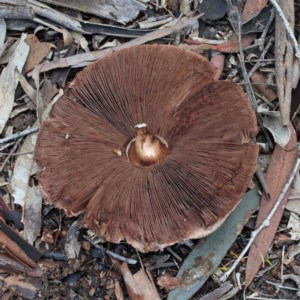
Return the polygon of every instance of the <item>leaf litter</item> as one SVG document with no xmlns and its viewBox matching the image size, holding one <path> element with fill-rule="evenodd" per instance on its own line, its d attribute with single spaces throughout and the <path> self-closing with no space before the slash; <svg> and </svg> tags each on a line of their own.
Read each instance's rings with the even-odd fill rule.
<svg viewBox="0 0 300 300">
<path fill-rule="evenodd" d="M 250 194 L 252 203 L 243 201 L 230 218 L 236 218 L 231 227 L 226 229 L 226 223 L 211 235 L 192 244 L 177 244 L 157 253 L 139 253 L 124 242 L 117 244 L 106 243 L 95 237 L 89 239 L 81 238 L 86 230 L 79 225 L 83 216 L 67 218 L 64 213 L 43 202 L 38 183 L 38 167 L 34 160 L 36 133 L 30 129 L 39 129 L 40 124 L 47 116 L 52 106 L 67 89 L 75 74 L 84 66 L 113 52 L 129 47 L 146 43 L 171 43 L 205 56 L 213 62 L 218 70 L 215 79 L 219 78 L 234 82 L 243 83 L 240 61 L 236 53 L 240 53 L 240 42 L 229 12 L 220 11 L 220 7 L 230 8 L 226 1 L 214 0 L 215 5 L 206 6 L 205 1 L 193 4 L 187 1 L 159 1 L 155 3 L 144 1 L 132 1 L 130 8 L 118 9 L 121 2 L 110 0 L 116 6 L 106 6 L 109 2 L 81 1 L 74 0 L 63 3 L 51 0 L 39 1 L 30 0 L 18 1 L 1 1 L 0 38 L 0 55 L 1 73 L 0 77 L 1 163 L 1 194 L 7 206 L 0 206 L 1 234 L 0 244 L 5 245 L 7 254 L 0 253 L 0 281 L 3 285 L 0 297 L 21 296 L 25 299 L 38 299 L 43 295 L 53 297 L 123 299 L 129 296 L 133 299 L 220 299 L 236 299 L 242 294 L 241 286 L 245 283 L 248 288 L 245 292 L 250 298 L 253 290 L 260 296 L 265 296 L 294 299 L 299 293 L 299 272 L 297 265 L 299 250 L 299 197 L 298 176 L 293 187 L 287 193 L 284 200 L 287 210 L 281 205 L 270 226 L 265 229 L 250 251 L 247 261 L 243 259 L 236 268 L 236 276 L 229 277 L 226 283 L 220 287 L 220 279 L 234 262 L 250 237 L 260 196 L 255 190 L 266 183 L 272 199 L 262 196 L 257 222 L 265 218 L 289 176 L 297 155 L 296 140 L 299 134 L 298 111 L 299 101 L 288 95 L 299 85 L 293 50 L 281 21 L 272 19 L 273 7 L 271 1 L 245 1 L 245 6 L 234 0 L 242 22 L 241 40 L 245 56 L 245 66 L 252 84 L 257 105 L 268 109 L 262 114 L 263 124 L 271 133 L 275 149 L 270 144 L 264 155 L 272 155 L 266 175 L 251 184 L 255 188 L 247 192 L 246 199 Z M 284 14 L 291 22 L 296 38 L 300 36 L 300 1 L 279 1 Z M 117 260 L 133 260 L 136 264 L 122 265 L 111 258 L 111 254 Z M 277 263 L 282 263 L 283 276 L 275 277 Z M 256 141 L 262 145 L 268 144 L 264 135 L 260 133 Z M 263 261 L 262 256 L 267 256 L 272 265 L 270 271 Z M 294 107 L 292 111 L 296 134 L 290 124 L 290 109 Z M 207 15 L 190 17 L 196 10 Z M 218 233 L 222 238 L 222 242 L 217 243 L 214 237 Z M 41 277 L 50 284 L 51 290 L 41 282 Z M 57 70 L 56 81 L 50 81 L 51 77 Z M 63 55 L 71 46 L 70 56 Z M 234 217 L 241 208 L 245 213 Z M 286 256 L 282 258 L 281 249 L 285 249 Z M 16 212 L 14 222 L 9 216 Z M 16 15 L 11 19 L 11 7 Z M 160 255 L 166 256 L 166 260 L 160 261 Z M 268 278 L 262 283 L 258 278 Z M 279 56 L 283 53 L 288 54 L 283 58 Z M 117 9 L 105 15 L 110 9 Z M 285 286 L 292 288 L 286 291 Z"/>
</svg>

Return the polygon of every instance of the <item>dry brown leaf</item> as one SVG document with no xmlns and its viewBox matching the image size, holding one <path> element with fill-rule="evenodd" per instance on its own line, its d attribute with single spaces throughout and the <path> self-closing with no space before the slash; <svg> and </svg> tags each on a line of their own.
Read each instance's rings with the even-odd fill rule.
<svg viewBox="0 0 300 300">
<path fill-rule="evenodd" d="M 51 48 L 53 45 L 49 43 L 43 42 L 39 42 L 39 41 L 35 35 L 31 34 L 29 35 L 28 35 L 25 41 L 29 45 L 30 49 L 30 50 L 24 69 L 25 73 L 31 70 L 44 59 L 49 52 Z"/>
<path fill-rule="evenodd" d="M 277 91 L 268 86 L 267 79 L 267 75 L 259 71 L 255 71 L 251 77 L 251 82 L 253 85 L 254 90 L 258 92 L 260 95 L 264 96 L 267 100 L 271 102 L 277 98 Z"/>
<path fill-rule="evenodd" d="M 165 273 L 158 278 L 157 283 L 159 286 L 164 288 L 168 290 L 170 290 L 180 286 L 181 282 L 181 279 L 177 277 L 175 277 L 168 273 Z"/>
<path fill-rule="evenodd" d="M 268 0 L 259 0 L 255 1 L 251 0 L 247 0 L 244 6 L 243 12 L 242 15 L 242 23 L 246 23 L 252 19 L 259 14 L 264 7 L 265 7 L 268 2 Z"/>
<path fill-rule="evenodd" d="M 122 289 L 120 285 L 119 281 L 115 280 L 115 286 L 114 284 L 115 290 L 115 295 L 117 299 L 118 300 L 124 300 L 124 297 Z"/>
<path fill-rule="evenodd" d="M 214 80 L 219 80 L 220 77 L 223 71 L 225 59 L 225 55 L 221 53 L 218 54 L 212 57 L 211 62 L 215 67 L 216 67 L 217 71 L 214 77 Z"/>
<path fill-rule="evenodd" d="M 225 43 L 213 45 L 215 44 L 208 44 L 201 42 L 200 42 L 193 40 L 187 39 L 183 41 L 187 42 L 185 43 L 198 45 L 199 49 L 202 50 L 207 50 L 209 49 L 219 51 L 223 53 L 238 53 L 240 50 L 239 42 L 238 40 L 238 36 L 234 33 L 231 38 L 227 41 L 223 41 Z M 252 33 L 254 34 L 248 34 L 243 36 L 242 39 L 242 47 L 245 48 L 249 46 L 254 40 L 256 37 L 256 33 Z"/>
<path fill-rule="evenodd" d="M 273 153 L 265 178 L 269 188 L 270 196 L 270 200 L 263 194 L 258 214 L 256 227 L 259 227 L 269 214 L 274 205 L 277 200 L 293 169 L 297 158 L 297 149 L 296 145 L 297 139 L 294 128 L 290 125 L 291 139 L 286 148 L 289 152 L 277 145 Z M 272 219 L 271 219 L 269 227 L 265 228 L 257 237 L 255 241 L 250 248 L 247 263 L 246 272 L 245 287 L 247 288 L 250 284 L 258 271 L 262 263 L 262 257 L 265 257 L 275 236 L 277 229 L 281 219 L 285 204 L 288 198 L 289 192 L 287 192 L 284 199 Z"/>
<path fill-rule="evenodd" d="M 120 267 L 126 286 L 128 294 L 132 300 L 159 300 L 160 298 L 157 291 L 155 286 L 152 280 L 149 279 L 149 278 L 143 269 L 140 270 L 135 274 L 133 276 L 129 269 L 127 263 L 123 263 Z"/>
</svg>

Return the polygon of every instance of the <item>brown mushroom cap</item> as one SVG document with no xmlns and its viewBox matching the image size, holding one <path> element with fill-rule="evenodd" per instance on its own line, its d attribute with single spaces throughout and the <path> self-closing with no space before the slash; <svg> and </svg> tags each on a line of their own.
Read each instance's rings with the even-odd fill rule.
<svg viewBox="0 0 300 300">
<path fill-rule="evenodd" d="M 122 50 L 92 64 L 79 73 L 72 85 L 71 96 L 63 96 L 54 106 L 48 119 L 43 123 L 37 142 L 36 159 L 43 169 L 40 175 L 40 184 L 47 200 L 74 215 L 86 209 L 84 224 L 106 240 L 117 243 L 124 239 L 140 251 L 153 251 L 185 239 L 204 237 L 221 225 L 243 196 L 255 171 L 259 147 L 250 141 L 257 135 L 256 118 L 247 98 L 239 86 L 230 82 L 212 80 L 216 70 L 206 59 L 189 51 L 170 46 L 144 45 Z"/>
</svg>

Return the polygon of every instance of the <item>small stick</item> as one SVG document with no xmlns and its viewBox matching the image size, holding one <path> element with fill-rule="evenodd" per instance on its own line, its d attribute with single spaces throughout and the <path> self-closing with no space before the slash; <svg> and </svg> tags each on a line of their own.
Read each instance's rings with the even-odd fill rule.
<svg viewBox="0 0 300 300">
<path fill-rule="evenodd" d="M 274 147 L 273 143 L 267 131 L 263 125 L 263 121 L 261 115 L 257 114 L 257 109 L 258 107 L 254 92 L 251 85 L 246 69 L 245 64 L 244 54 L 242 45 L 241 28 L 241 21 L 240 16 L 238 10 L 236 6 L 232 6 L 232 16 L 236 18 L 237 26 L 233 28 L 237 31 L 240 51 L 239 50 L 239 55 L 238 55 L 243 75 L 244 80 L 244 84 L 249 98 L 253 108 L 256 114 L 257 120 L 260 127 L 266 138 L 269 145 L 270 149 L 273 149 Z"/>
<path fill-rule="evenodd" d="M 262 51 L 263 49 L 264 42 L 267 34 L 269 30 L 269 28 L 271 25 L 275 17 L 275 12 L 273 8 L 271 11 L 270 17 L 261 36 L 259 39 L 260 42 L 261 40 L 261 43 L 259 47 L 259 50 Z"/>
<path fill-rule="evenodd" d="M 1 147 L 0 148 L 0 152 L 4 151 L 6 149 L 15 144 L 15 141 L 8 143 Z"/>
<path fill-rule="evenodd" d="M 115 253 L 107 249 L 106 249 L 102 246 L 97 244 L 91 239 L 88 236 L 84 235 L 83 237 L 94 246 L 94 247 L 103 251 L 107 254 L 116 259 L 127 263 L 130 264 L 136 264 L 137 262 L 137 260 L 128 258 L 125 257 Z"/>
<path fill-rule="evenodd" d="M 169 246 L 165 248 L 167 249 L 166 250 L 172 255 L 180 262 L 182 261 L 182 258 Z"/>
<path fill-rule="evenodd" d="M 40 129 L 35 127 L 34 128 L 30 128 L 26 129 L 23 131 L 19 132 L 7 137 L 3 138 L 0 139 L 0 144 L 2 144 L 19 138 L 36 132 Z"/>
<path fill-rule="evenodd" d="M 259 163 L 257 166 L 256 173 L 255 173 L 258 180 L 263 190 L 263 191 L 268 199 L 270 199 L 270 195 L 268 185 L 266 181 L 263 173 L 259 165 Z"/>
<path fill-rule="evenodd" d="M 264 228 L 268 227 L 272 218 L 280 205 L 286 194 L 299 168 L 300 164 L 300 159 L 298 158 L 296 162 L 295 166 L 290 176 L 288 181 L 284 187 L 275 204 L 268 216 L 264 221 L 256 230 L 252 232 L 251 237 L 246 246 L 239 256 L 228 271 L 223 274 L 220 279 L 220 282 L 225 282 L 234 270 L 245 255 L 254 241 L 258 235 Z"/>
<path fill-rule="evenodd" d="M 265 282 L 276 287 L 278 289 L 276 290 L 283 289 L 294 291 L 298 291 L 298 289 L 296 288 L 285 286 L 284 286 L 281 284 L 274 283 L 270 281 L 266 280 Z"/>
<path fill-rule="evenodd" d="M 296 39 L 293 31 L 289 24 L 289 23 L 282 10 L 280 6 L 277 2 L 276 0 L 270 0 L 270 1 L 276 10 L 276 11 L 281 19 L 289 37 L 293 45 L 295 51 L 295 55 L 297 58 L 300 66 L 300 48 L 298 43 Z"/>
<path fill-rule="evenodd" d="M 22 139 L 21 137 L 14 145 L 13 147 L 5 159 L 0 168 L 0 173 L 3 172 L 4 169 L 9 160 L 13 155 L 20 143 Z"/>
<path fill-rule="evenodd" d="M 269 49 L 272 45 L 274 41 L 274 39 L 275 38 L 271 37 L 266 46 L 261 54 L 260 58 L 258 60 L 256 63 L 249 72 L 248 75 L 249 78 L 251 78 L 254 72 L 260 67 L 263 62 L 264 64 L 264 58 Z"/>
</svg>

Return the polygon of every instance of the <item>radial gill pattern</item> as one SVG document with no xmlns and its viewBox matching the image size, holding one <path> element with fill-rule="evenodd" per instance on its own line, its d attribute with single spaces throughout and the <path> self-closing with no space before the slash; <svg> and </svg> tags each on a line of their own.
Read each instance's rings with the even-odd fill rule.
<svg viewBox="0 0 300 300">
<path fill-rule="evenodd" d="M 117 52 L 88 66 L 74 80 L 69 96 L 63 96 L 55 105 L 49 117 L 43 124 L 38 138 L 36 159 L 43 168 L 39 178 L 46 200 L 74 215 L 86 209 L 84 224 L 106 240 L 117 243 L 123 239 L 141 251 L 153 251 L 185 239 L 203 237 L 219 227 L 241 199 L 255 171 L 259 147 L 252 142 L 257 133 L 256 118 L 247 98 L 239 86 L 230 82 L 213 80 L 215 69 L 205 58 L 194 53 L 171 46 L 148 45 L 134 47 Z"/>
</svg>

